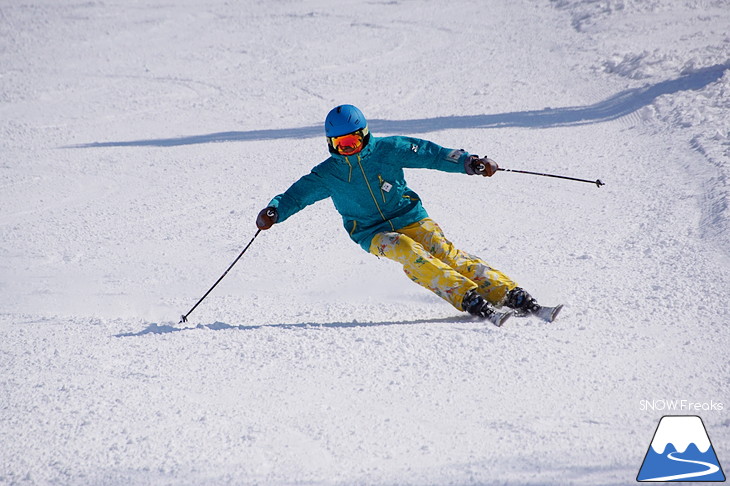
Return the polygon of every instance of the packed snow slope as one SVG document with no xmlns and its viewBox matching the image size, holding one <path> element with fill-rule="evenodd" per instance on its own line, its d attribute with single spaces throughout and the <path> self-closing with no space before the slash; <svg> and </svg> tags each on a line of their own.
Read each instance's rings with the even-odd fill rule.
<svg viewBox="0 0 730 486">
<path fill-rule="evenodd" d="M 730 465 L 730 232 L 728 194 L 730 160 L 730 0 L 492 0 L 130 1 L 4 0 L 0 10 L 0 485 L 354 485 L 633 484 L 663 410 L 646 404 L 686 400 L 674 413 L 701 415 L 722 465 Z M 513 319 L 501 329 L 470 318 L 406 279 L 397 264 L 367 254 L 349 240 L 330 201 L 322 201 L 257 237 L 250 250 L 183 325 L 176 324 L 230 264 L 255 233 L 254 217 L 267 202 L 328 155 L 321 125 L 328 110 L 339 103 L 355 103 L 369 116 L 373 133 L 413 135 L 492 157 L 504 167 L 604 180 L 606 187 L 503 172 L 489 179 L 421 170 L 408 171 L 408 181 L 453 242 L 509 274 L 542 302 L 566 304 L 558 322 L 549 325 L 530 319 Z"/>
</svg>

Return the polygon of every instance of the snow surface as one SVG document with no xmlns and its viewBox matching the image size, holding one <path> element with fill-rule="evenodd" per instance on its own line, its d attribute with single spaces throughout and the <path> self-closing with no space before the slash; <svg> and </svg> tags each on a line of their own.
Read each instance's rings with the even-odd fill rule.
<svg viewBox="0 0 730 486">
<path fill-rule="evenodd" d="M 131 1 L 3 0 L 0 8 L 0 485 L 230 485 L 632 484 L 660 417 L 670 412 L 640 407 L 641 401 L 679 399 L 725 405 L 701 414 L 721 463 L 730 463 L 730 251 L 730 0 L 485 0 Z M 414 169 L 406 175 L 432 215 L 459 247 L 483 256 L 547 304 L 562 302 L 566 307 L 555 324 L 513 319 L 501 330 L 469 318 L 406 279 L 397 265 L 372 257 L 350 242 L 331 203 L 322 201 L 262 235 L 185 325 L 176 324 L 252 239 L 257 210 L 327 155 L 322 126 L 325 114 L 339 102 L 362 107 L 376 134 L 420 135 L 443 145 L 489 155 L 504 167 L 603 179 L 605 187 L 509 173 L 486 179 Z"/>
</svg>

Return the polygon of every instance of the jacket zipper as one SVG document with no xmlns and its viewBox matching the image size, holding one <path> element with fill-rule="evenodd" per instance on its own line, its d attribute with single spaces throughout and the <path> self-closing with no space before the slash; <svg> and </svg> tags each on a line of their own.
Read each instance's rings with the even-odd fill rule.
<svg viewBox="0 0 730 486">
<path fill-rule="evenodd" d="M 348 157 L 345 157 L 345 160 L 349 167 L 349 170 L 348 183 L 350 183 L 352 178 L 352 172 L 353 168 L 351 163 L 350 162 Z"/>
<path fill-rule="evenodd" d="M 372 197 L 373 200 L 383 220 L 384 221 L 388 221 L 389 223 L 393 231 L 395 231 L 395 228 L 392 222 L 387 220 L 387 219 L 384 215 L 375 195 L 368 180 L 361 162 L 361 157 L 359 154 L 357 157 L 359 167 L 360 167 L 363 177 Z"/>
</svg>

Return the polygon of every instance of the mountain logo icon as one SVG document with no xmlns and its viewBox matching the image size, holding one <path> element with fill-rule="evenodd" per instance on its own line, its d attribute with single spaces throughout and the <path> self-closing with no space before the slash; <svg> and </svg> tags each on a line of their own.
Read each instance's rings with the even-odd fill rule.
<svg viewBox="0 0 730 486">
<path fill-rule="evenodd" d="M 703 422 L 699 416 L 664 416 L 660 420 L 637 477 L 638 482 L 692 481 L 705 482 L 724 482 L 726 478 L 718 460 Z"/>
</svg>

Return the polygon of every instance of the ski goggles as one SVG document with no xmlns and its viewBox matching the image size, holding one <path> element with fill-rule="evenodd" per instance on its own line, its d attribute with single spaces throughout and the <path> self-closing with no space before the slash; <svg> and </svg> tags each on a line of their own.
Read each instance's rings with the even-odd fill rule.
<svg viewBox="0 0 730 486">
<path fill-rule="evenodd" d="M 348 134 L 332 137 L 328 137 L 329 145 L 336 153 L 347 156 L 359 153 L 364 147 L 368 133 L 368 127 L 364 128 Z"/>
</svg>

